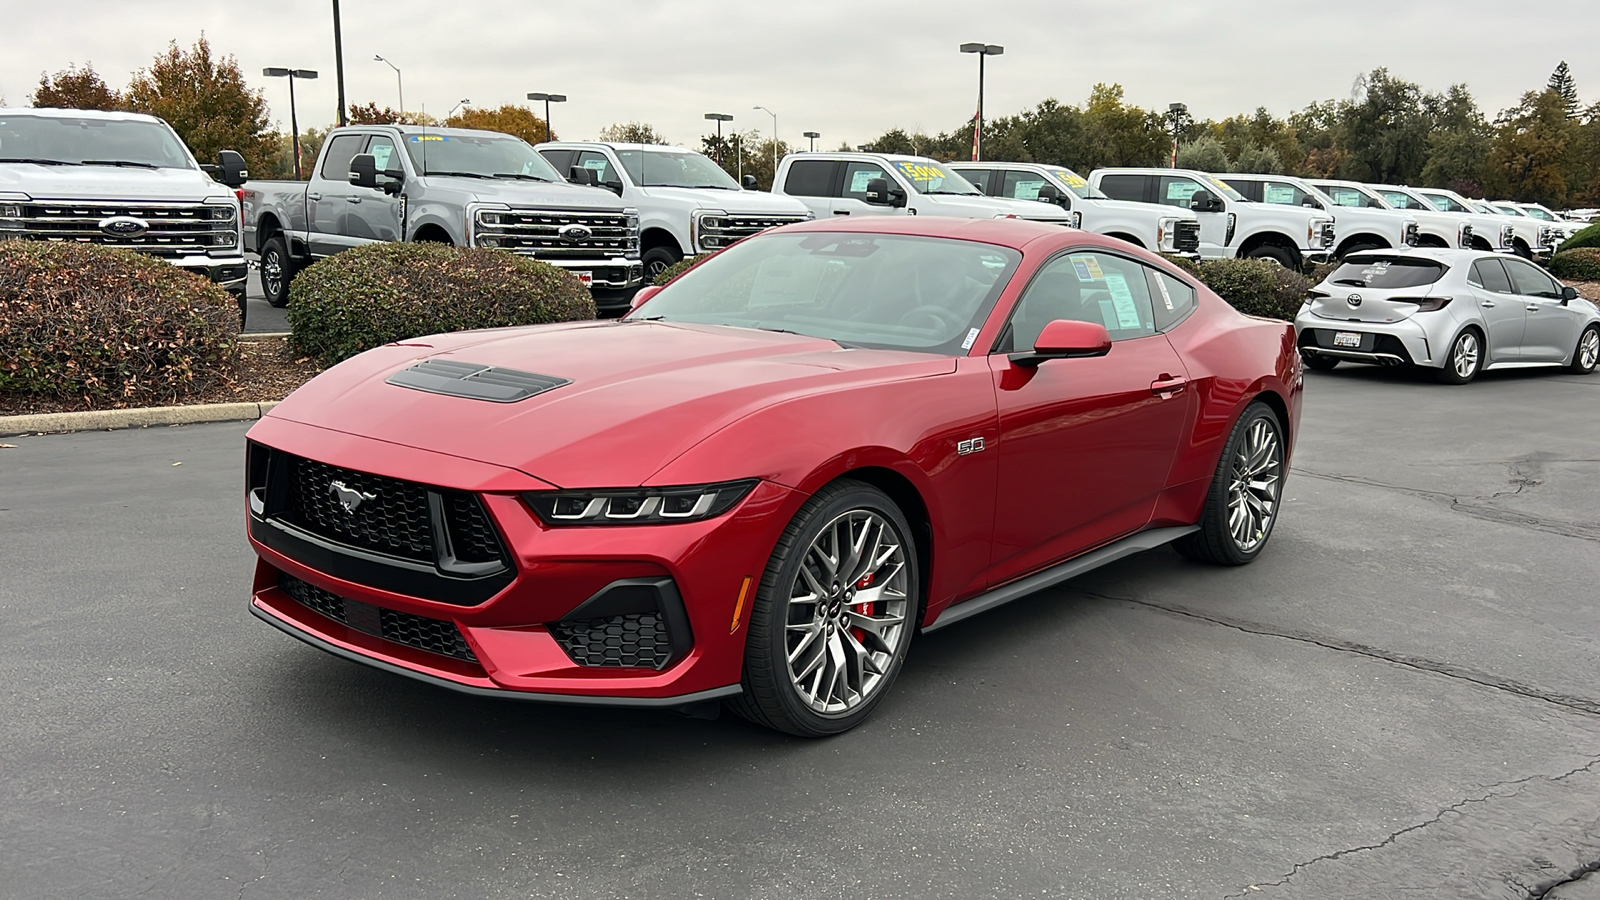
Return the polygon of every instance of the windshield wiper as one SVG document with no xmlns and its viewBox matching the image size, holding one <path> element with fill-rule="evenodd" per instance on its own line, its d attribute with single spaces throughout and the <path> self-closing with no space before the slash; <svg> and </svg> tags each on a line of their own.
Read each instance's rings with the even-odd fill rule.
<svg viewBox="0 0 1600 900">
<path fill-rule="evenodd" d="M 425 175 L 450 176 L 466 177 L 487 180 L 492 180 L 494 176 L 486 175 L 480 173 L 457 171 L 450 171 L 430 170 L 423 173 Z"/>
<path fill-rule="evenodd" d="M 151 163 L 126 160 L 85 160 L 80 164 L 85 165 L 101 165 L 123 167 L 133 167 L 151 169 L 156 169 L 161 167 Z"/>
<path fill-rule="evenodd" d="M 552 180 L 527 174 L 515 173 L 494 173 L 493 178 L 505 178 L 534 181 L 539 182 L 548 182 Z"/>
<path fill-rule="evenodd" d="M 0 163 L 12 163 L 46 165 L 81 165 L 81 163 L 74 161 L 40 158 L 0 158 Z"/>
</svg>

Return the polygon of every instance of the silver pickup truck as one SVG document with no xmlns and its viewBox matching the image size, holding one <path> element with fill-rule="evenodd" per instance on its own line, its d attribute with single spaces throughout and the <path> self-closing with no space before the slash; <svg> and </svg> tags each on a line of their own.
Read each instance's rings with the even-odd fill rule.
<svg viewBox="0 0 1600 900">
<path fill-rule="evenodd" d="M 134 113 L 52 109 L 0 109 L 0 238 L 82 243 L 123 248 L 157 257 L 216 282 L 236 297 L 243 327 L 247 265 L 241 250 L 239 202 L 234 190 L 248 176 L 240 154 L 224 150 L 209 175 L 167 123 L 156 117 Z"/>
<path fill-rule="evenodd" d="M 287 304 L 292 277 L 310 262 L 362 244 L 383 241 L 417 241 L 502 249 L 565 268 L 589 286 L 601 311 L 624 311 L 644 276 L 640 259 L 638 214 L 607 190 L 567 183 L 526 141 L 498 132 L 399 125 L 337 127 L 325 140 L 309 181 L 249 181 L 243 191 L 245 245 L 260 254 L 261 281 L 267 301 L 276 307 Z"/>
</svg>

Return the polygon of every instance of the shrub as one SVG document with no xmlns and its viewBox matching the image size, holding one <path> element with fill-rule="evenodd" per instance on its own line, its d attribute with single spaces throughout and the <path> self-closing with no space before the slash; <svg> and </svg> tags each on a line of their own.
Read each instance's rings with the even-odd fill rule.
<svg viewBox="0 0 1600 900">
<path fill-rule="evenodd" d="M 662 271 L 652 280 L 652 284 L 658 286 L 664 286 L 691 268 L 698 262 L 709 257 L 692 257 L 681 260 Z"/>
<path fill-rule="evenodd" d="M 329 365 L 386 343 L 435 333 L 596 318 L 595 302 L 577 278 L 559 268 L 501 250 L 463 249 L 441 244 L 374 243 L 340 253 L 308 267 L 292 283 L 288 314 L 291 351 Z"/>
<path fill-rule="evenodd" d="M 1549 272 L 1559 278 L 1576 281 L 1600 282 L 1600 247 L 1583 247 L 1577 249 L 1561 251 L 1552 257 L 1549 264 Z"/>
<path fill-rule="evenodd" d="M 167 403 L 230 382 L 239 370 L 237 300 L 204 278 L 149 256 L 91 245 L 0 240 L 0 391 L 63 399 L 81 399 L 95 406 L 135 406 Z"/>
<path fill-rule="evenodd" d="M 1199 275 L 1199 268 L 1200 262 L 1187 257 L 1165 254 L 1160 254 L 1166 261 L 1196 277 Z"/>
<path fill-rule="evenodd" d="M 1562 243 L 1558 248 L 1558 253 L 1583 248 L 1600 248 L 1600 223 L 1596 223 L 1582 229 Z"/>
<path fill-rule="evenodd" d="M 1312 265 L 1308 267 L 1307 278 L 1312 285 L 1318 284 L 1325 280 L 1329 275 L 1342 264 L 1337 261 Z"/>
<path fill-rule="evenodd" d="M 1293 320 L 1312 284 L 1306 277 L 1267 260 L 1257 259 L 1216 259 L 1200 263 L 1197 277 L 1216 293 L 1244 314 L 1288 321 Z"/>
</svg>

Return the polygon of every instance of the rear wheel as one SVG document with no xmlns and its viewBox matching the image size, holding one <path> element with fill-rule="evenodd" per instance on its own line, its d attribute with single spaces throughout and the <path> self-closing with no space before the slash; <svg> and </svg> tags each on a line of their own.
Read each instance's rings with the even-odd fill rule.
<svg viewBox="0 0 1600 900">
<path fill-rule="evenodd" d="M 277 308 L 285 307 L 289 300 L 289 286 L 296 270 L 294 262 L 290 256 L 284 236 L 280 233 L 274 235 L 263 244 L 260 255 L 260 277 L 265 298 L 270 305 Z"/>
<path fill-rule="evenodd" d="M 1460 333 L 1450 347 L 1444 368 L 1435 370 L 1435 378 L 1442 383 L 1458 385 L 1465 384 L 1473 380 L 1481 368 L 1483 356 L 1482 338 L 1475 329 L 1467 329 Z"/>
<path fill-rule="evenodd" d="M 1291 269 L 1297 272 L 1300 270 L 1300 261 L 1297 254 L 1281 246 L 1267 244 L 1256 247 L 1245 254 L 1246 258 L 1254 258 L 1271 260 L 1286 268 Z"/>
<path fill-rule="evenodd" d="M 736 712 L 755 723 L 799 736 L 818 737 L 841 733 L 862 722 L 880 702 L 902 668 L 914 630 L 920 588 L 910 528 L 898 507 L 880 490 L 858 481 L 843 480 L 823 488 L 805 504 L 782 535 L 765 571 L 752 608 L 744 662 L 743 693 L 729 703 Z"/>
<path fill-rule="evenodd" d="M 1337 367 L 1340 361 L 1338 358 L 1308 354 L 1304 354 L 1303 360 L 1306 367 L 1316 371 L 1330 371 Z"/>
<path fill-rule="evenodd" d="M 1277 415 L 1264 403 L 1256 402 L 1247 407 L 1230 435 L 1208 493 L 1198 530 L 1174 543 L 1175 550 L 1189 559 L 1220 565 L 1242 565 L 1250 562 L 1260 553 L 1269 538 L 1279 510 L 1282 483 L 1286 473 L 1286 442 Z"/>
<path fill-rule="evenodd" d="M 1592 374 L 1600 360 L 1600 326 L 1591 325 L 1582 332 L 1576 345 L 1572 360 L 1566 368 L 1570 374 Z"/>
</svg>

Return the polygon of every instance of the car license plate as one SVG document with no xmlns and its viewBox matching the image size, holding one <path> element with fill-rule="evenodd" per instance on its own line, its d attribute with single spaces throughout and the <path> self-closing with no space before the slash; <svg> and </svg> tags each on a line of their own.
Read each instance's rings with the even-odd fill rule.
<svg viewBox="0 0 1600 900">
<path fill-rule="evenodd" d="M 1352 332 L 1336 332 L 1333 341 L 1333 346 L 1341 348 L 1354 348 L 1359 349 L 1361 345 L 1361 334 Z"/>
<path fill-rule="evenodd" d="M 592 272 L 586 271 L 578 271 L 574 273 L 583 285 L 587 287 L 592 286 L 593 280 L 593 276 Z"/>
</svg>

